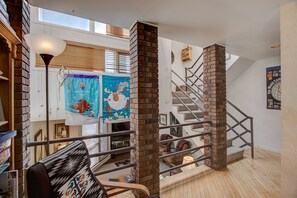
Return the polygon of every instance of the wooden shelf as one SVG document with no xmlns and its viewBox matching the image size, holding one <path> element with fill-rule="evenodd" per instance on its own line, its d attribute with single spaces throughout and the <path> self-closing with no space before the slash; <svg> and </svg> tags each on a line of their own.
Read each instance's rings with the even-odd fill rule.
<svg viewBox="0 0 297 198">
<path fill-rule="evenodd" d="M 8 124 L 8 121 L 0 121 L 0 126 L 2 126 Z"/>
<path fill-rule="evenodd" d="M 6 77 L 2 76 L 0 76 L 0 80 L 7 81 L 8 81 L 10 80 Z"/>
</svg>

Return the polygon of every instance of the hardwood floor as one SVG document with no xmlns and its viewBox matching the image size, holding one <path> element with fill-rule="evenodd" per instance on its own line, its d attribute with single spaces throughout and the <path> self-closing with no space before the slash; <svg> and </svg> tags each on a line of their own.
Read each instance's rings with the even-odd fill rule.
<svg viewBox="0 0 297 198">
<path fill-rule="evenodd" d="M 232 198 L 230 197 L 239 198 L 243 197 L 252 198 L 266 198 L 280 197 L 280 154 L 260 149 L 255 149 L 255 159 L 251 159 L 249 150 L 245 152 L 245 156 L 244 159 L 229 165 L 227 169 L 219 171 L 215 171 L 205 166 L 201 166 L 186 172 L 167 178 L 161 180 L 161 198 L 196 198 L 200 197 L 213 198 Z M 130 198 L 134 197 L 131 192 L 127 192 L 116 197 L 118 198 Z"/>
</svg>

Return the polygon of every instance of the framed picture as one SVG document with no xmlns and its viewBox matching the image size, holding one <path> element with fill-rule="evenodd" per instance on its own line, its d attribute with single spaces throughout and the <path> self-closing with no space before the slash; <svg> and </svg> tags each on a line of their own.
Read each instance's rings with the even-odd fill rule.
<svg viewBox="0 0 297 198">
<path fill-rule="evenodd" d="M 57 123 L 59 124 L 55 124 L 55 139 L 64 138 L 68 138 L 69 136 L 69 126 L 66 126 L 65 123 Z"/>
<path fill-rule="evenodd" d="M 34 157 L 35 163 L 36 163 L 42 159 L 43 157 L 43 146 L 41 145 L 39 146 L 35 146 L 34 149 Z M 42 130 L 41 128 L 34 136 L 34 140 L 35 142 L 38 141 L 43 141 L 43 137 Z"/>
<path fill-rule="evenodd" d="M 170 128 L 170 135 L 172 135 L 177 137 L 181 137 L 183 136 L 182 131 L 182 127 L 173 127 L 175 128 Z M 170 124 L 173 125 L 180 124 L 180 123 L 172 113 L 171 111 L 170 114 Z"/>
<path fill-rule="evenodd" d="M 281 110 L 281 66 L 275 66 L 273 67 L 267 67 L 266 70 L 266 79 L 267 101 L 267 109 L 280 110 Z"/>
<path fill-rule="evenodd" d="M 167 114 L 159 114 L 159 124 L 163 125 L 167 125 Z"/>
</svg>

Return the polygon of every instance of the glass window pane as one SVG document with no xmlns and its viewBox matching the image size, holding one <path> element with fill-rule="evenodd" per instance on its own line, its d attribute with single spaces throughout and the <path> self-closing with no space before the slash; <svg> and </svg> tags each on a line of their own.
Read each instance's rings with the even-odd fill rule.
<svg viewBox="0 0 297 198">
<path fill-rule="evenodd" d="M 48 23 L 59 25 L 72 28 L 89 31 L 89 20 L 87 19 L 82 18 L 74 16 L 61 13 L 54 11 L 44 9 L 40 8 L 39 11 L 39 21 L 42 21 Z"/>
<path fill-rule="evenodd" d="M 95 22 L 95 32 L 98 33 L 105 34 L 106 36 L 106 24 L 98 22 Z"/>
</svg>

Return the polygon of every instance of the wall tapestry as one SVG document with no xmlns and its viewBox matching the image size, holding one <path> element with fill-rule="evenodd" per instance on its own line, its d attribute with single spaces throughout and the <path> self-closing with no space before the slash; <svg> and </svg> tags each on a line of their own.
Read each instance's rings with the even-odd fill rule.
<svg viewBox="0 0 297 198">
<path fill-rule="evenodd" d="M 276 66 L 274 67 L 270 67 L 266 68 L 266 73 L 267 91 L 267 109 L 281 110 L 281 66 Z"/>
<path fill-rule="evenodd" d="M 98 119 L 100 107 L 100 99 L 99 95 L 100 91 L 99 84 L 99 76 L 93 75 L 70 74 L 67 78 L 64 83 L 65 103 L 65 108 L 66 116 L 65 125 L 79 125 L 90 124 L 95 123 L 99 121 Z"/>
<path fill-rule="evenodd" d="M 103 102 L 103 120 L 104 122 L 108 120 L 110 121 L 115 120 L 129 120 L 130 116 L 130 77 L 108 76 L 102 76 Z"/>
</svg>

